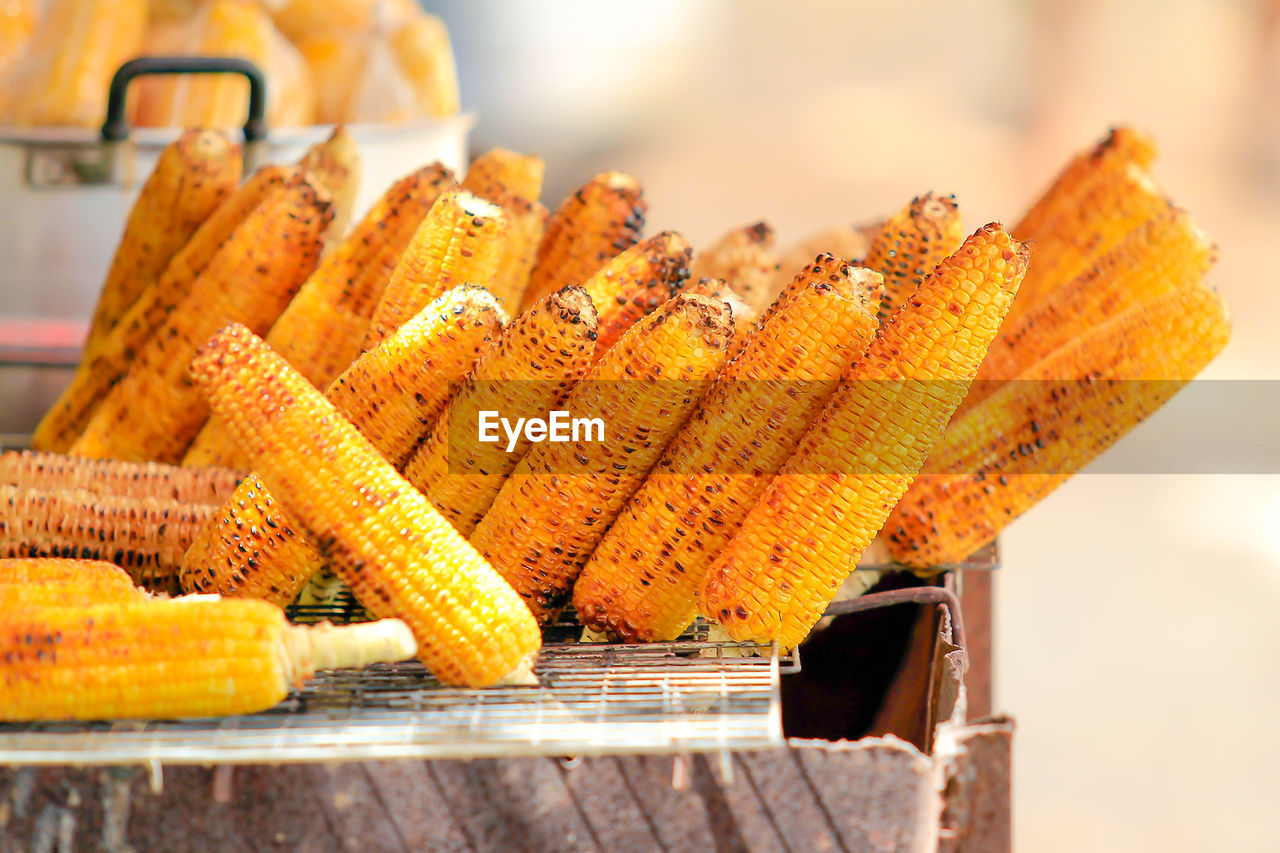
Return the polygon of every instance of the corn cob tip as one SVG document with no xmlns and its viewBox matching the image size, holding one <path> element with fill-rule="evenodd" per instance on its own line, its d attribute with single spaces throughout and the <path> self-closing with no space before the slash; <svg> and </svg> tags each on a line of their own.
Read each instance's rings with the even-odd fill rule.
<svg viewBox="0 0 1280 853">
<path fill-rule="evenodd" d="M 590 297 L 581 285 L 567 285 L 544 298 L 542 305 L 548 312 L 557 313 L 565 320 L 572 324 L 585 323 L 593 327 L 597 321 L 597 311 Z M 591 331 L 588 340 L 596 340 L 597 331 Z"/>
<path fill-rule="evenodd" d="M 984 253 L 984 247 L 988 245 L 993 246 L 1000 254 L 1002 260 L 1009 263 L 1004 275 L 999 277 L 999 286 L 1007 292 L 1016 293 L 1022 279 L 1022 273 L 1030 262 L 1032 245 L 1030 241 L 1019 241 L 1013 238 L 999 222 L 992 222 L 983 226 L 973 233 L 957 251 L 953 257 L 961 257 L 968 255 L 975 258 Z"/>
<path fill-rule="evenodd" d="M 625 173 L 614 171 L 610 171 L 600 174 L 597 179 L 606 186 L 621 193 L 638 194 L 642 191 L 641 183 L 632 176 Z"/>
<path fill-rule="evenodd" d="M 178 147 L 202 159 L 207 159 L 221 157 L 233 152 L 238 152 L 241 148 L 226 133 L 215 129 L 191 128 L 184 131 L 178 142 Z"/>
<path fill-rule="evenodd" d="M 659 309 L 659 315 L 654 322 L 659 325 L 664 322 L 666 317 L 679 312 L 687 312 L 700 334 L 702 343 L 713 350 L 728 347 L 732 333 L 732 310 L 728 302 L 716 297 L 696 292 L 681 292 L 672 298 Z"/>
<path fill-rule="evenodd" d="M 885 277 L 880 273 L 865 267 L 849 267 L 848 278 L 849 289 L 843 288 L 838 285 L 831 288 L 852 299 L 861 306 L 868 308 L 878 307 L 884 297 Z"/>
<path fill-rule="evenodd" d="M 941 229 L 947 222 L 959 209 L 959 205 L 954 194 L 943 196 L 930 192 L 914 198 L 912 203 L 913 211 L 918 211 L 918 215 Z"/>
<path fill-rule="evenodd" d="M 252 331 L 242 324 L 234 322 L 226 325 L 198 349 L 189 369 L 190 374 L 202 385 L 219 376 L 232 376 L 238 367 L 251 361 L 252 354 L 251 347 L 256 338 Z"/>
<path fill-rule="evenodd" d="M 501 208 L 497 205 L 465 190 L 458 190 L 441 197 L 446 198 L 451 195 L 462 211 L 467 215 L 479 218 L 497 218 L 503 216 Z"/>
</svg>

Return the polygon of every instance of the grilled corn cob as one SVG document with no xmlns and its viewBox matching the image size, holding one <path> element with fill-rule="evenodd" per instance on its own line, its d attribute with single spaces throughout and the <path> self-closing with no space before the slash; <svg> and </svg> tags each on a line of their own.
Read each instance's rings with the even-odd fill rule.
<svg viewBox="0 0 1280 853">
<path fill-rule="evenodd" d="M 491 183 L 473 191 L 476 195 L 499 206 L 503 211 L 510 225 L 506 245 L 489 288 L 511 311 L 520 305 L 541 242 L 546 231 L 547 209 L 540 204 L 528 201 L 514 194 L 501 184 Z"/>
<path fill-rule="evenodd" d="M 541 194 L 546 164 L 541 158 L 501 148 L 493 148 L 472 161 L 462 183 L 462 189 L 487 198 L 484 191 L 496 184 L 503 186 L 513 195 L 531 204 L 536 203 Z"/>
<path fill-rule="evenodd" d="M 1117 244 L 1142 223 L 1169 211 L 1172 207 L 1148 173 L 1133 164 L 1122 168 L 1108 169 L 1097 177 L 1071 207 L 1049 222 L 1035 238 L 1035 261 L 1028 271 L 1024 287 L 1009 316 L 1011 322 L 1031 311 L 1053 290 L 1067 283 L 1086 270 L 1090 264 Z"/>
<path fill-rule="evenodd" d="M 730 335 L 729 308 L 722 303 L 700 294 L 680 294 L 638 323 L 598 361 L 589 376 L 571 392 L 563 407 L 574 416 L 598 417 L 606 426 L 602 441 L 574 441 L 536 444 L 522 459 L 473 534 L 472 543 L 524 597 L 540 622 L 552 621 L 569 600 L 573 582 L 605 531 L 657 460 L 665 445 L 692 411 L 723 363 Z"/>
<path fill-rule="evenodd" d="M 690 268 L 690 278 L 697 280 L 703 278 L 722 279 L 737 294 L 746 305 L 758 312 L 769 302 L 771 284 L 778 271 L 779 258 L 773 250 L 774 237 L 772 228 L 765 222 L 761 222 L 731 230 L 719 240 L 695 255 Z"/>
<path fill-rule="evenodd" d="M 838 282 L 821 281 L 788 295 L 735 360 L 731 361 L 596 548 L 575 586 L 573 601 L 582 624 L 626 641 L 673 641 L 696 615 L 695 596 L 712 561 L 725 545 L 833 391 L 844 368 L 862 356 L 876 333 L 879 273 L 845 267 Z M 868 279 L 878 284 L 870 293 L 862 283 Z"/>
<path fill-rule="evenodd" d="M 491 296 L 481 288 L 462 287 L 445 294 L 381 344 L 363 355 L 329 387 L 325 394 L 343 416 L 351 420 L 385 458 L 399 464 L 438 417 L 450 393 L 491 344 L 502 324 L 502 314 Z M 316 545 L 270 496 L 257 475 L 251 475 L 221 509 L 216 520 L 200 532 L 183 559 L 181 580 L 184 591 L 262 598 L 281 605 L 289 603 L 324 562 Z"/>
<path fill-rule="evenodd" d="M 65 584 L 69 585 L 90 578 L 97 585 L 134 588 L 133 581 L 123 569 L 113 563 L 97 560 L 54 558 L 0 558 L 0 584 L 13 585 L 37 585 L 45 583 Z"/>
<path fill-rule="evenodd" d="M 160 277 L 149 285 L 99 345 L 87 347 L 71 382 L 38 425 L 32 437 L 32 446 L 39 450 L 65 452 L 82 432 L 92 414 L 111 389 L 126 373 L 134 356 L 190 291 L 195 281 L 245 218 L 282 186 L 289 172 L 279 167 L 267 167 L 257 172 L 217 208 L 170 262 Z"/>
<path fill-rule="evenodd" d="M 265 340 L 317 388 L 324 388 L 357 358 L 372 315 L 398 259 L 442 189 L 452 184 L 452 177 L 445 168 L 433 164 L 395 183 L 356 227 L 333 251 L 329 252 L 274 323 Z M 248 468 L 245 458 L 216 419 L 208 420 L 183 459 L 185 465 L 218 465 Z"/>
<path fill-rule="evenodd" d="M 681 288 L 689 274 L 689 264 L 692 252 L 690 244 L 678 232 L 666 231 L 638 243 L 607 262 L 582 284 L 595 307 L 598 319 L 597 358 L 613 345 L 633 324 L 665 302 Z"/>
<path fill-rule="evenodd" d="M 480 687 L 524 674 L 542 641 L 536 624 L 517 594 L 393 467 L 319 393 L 243 326 L 232 325 L 214 337 L 193 362 L 192 371 L 211 404 L 250 453 L 266 484 L 294 516 L 309 528 L 338 574 L 365 607 L 376 616 L 395 615 L 409 623 L 418 642 L 420 659 L 446 684 Z"/>
<path fill-rule="evenodd" d="M 425 116 L 451 116 L 458 113 L 460 105 L 456 63 L 447 29 L 443 21 L 434 15 L 419 12 L 408 19 L 392 36 L 391 45 L 402 71 L 411 84 L 416 98 L 418 114 Z"/>
<path fill-rule="evenodd" d="M 0 615 L 0 719 L 8 721 L 133 718 L 175 718 L 248 713 L 268 709 L 284 699 L 291 685 L 299 685 L 319 669 L 363 666 L 371 662 L 403 660 L 412 654 L 414 645 L 406 627 L 396 620 L 348 626 L 289 626 L 281 610 L 265 602 L 195 597 L 125 604 L 114 603 L 88 607 L 49 607 Z"/>
<path fill-rule="evenodd" d="M 318 262 L 320 239 L 329 219 L 328 201 L 306 177 L 298 177 L 251 213 L 201 275 L 186 298 L 139 353 L 127 376 L 113 387 L 70 450 L 73 454 L 97 458 L 179 462 L 207 416 L 207 410 L 185 371 L 195 350 L 227 320 L 244 321 L 261 332 L 267 330 Z"/>
<path fill-rule="evenodd" d="M 491 284 L 507 244 L 509 224 L 500 208 L 469 193 L 445 192 L 431 208 L 404 252 L 374 312 L 363 348 L 369 349 L 390 335 L 438 296 L 459 285 L 470 284 L 487 287 Z"/>
<path fill-rule="evenodd" d="M 964 559 L 1152 413 L 1209 363 L 1226 344 L 1231 330 L 1224 304 L 1212 290 L 1198 283 L 1148 298 L 1068 342 L 1007 383 L 963 417 L 956 420 L 926 461 L 926 472 L 914 483 L 884 526 L 894 558 L 912 566 L 933 566 Z"/>
<path fill-rule="evenodd" d="M 1160 215 L 1136 229 L 1085 272 L 1046 295 L 1039 305 L 1004 325 L 983 362 L 970 393 L 956 413 L 956 419 L 979 404 L 1005 380 L 1011 379 L 1075 337 L 1140 301 L 1190 285 L 1202 279 L 1215 261 L 1216 247 L 1184 211 L 1175 209 Z"/>
<path fill-rule="evenodd" d="M 884 297 L 879 314 L 881 321 L 885 321 L 900 307 L 938 263 L 953 253 L 964 239 L 959 208 L 954 196 L 938 196 L 928 193 L 914 199 L 905 207 L 885 222 L 880 232 L 871 242 L 863 262 L 866 266 L 883 274 L 885 278 Z"/>
<path fill-rule="evenodd" d="M 209 130 L 188 130 L 163 150 L 130 213 L 96 306 L 85 345 L 86 349 L 95 349 L 141 294 L 147 285 L 161 275 L 171 259 L 240 181 L 241 150 L 222 133 Z"/>
<path fill-rule="evenodd" d="M 0 614 L 16 612 L 20 608 L 57 606 L 82 607 L 105 602 L 133 602 L 148 600 L 148 595 L 135 585 L 127 573 L 116 565 L 104 561 L 49 558 L 0 559 Z"/>
<path fill-rule="evenodd" d="M 631 176 L 616 172 L 607 172 L 596 176 L 569 196 L 551 216 L 520 309 L 525 310 L 549 294 L 569 284 L 582 284 L 610 259 L 634 245 L 641 238 L 647 207 L 639 182 Z"/>
<path fill-rule="evenodd" d="M 185 504 L 159 499 L 99 495 L 82 491 L 35 491 L 0 485 L 4 516 L 0 526 L 0 557 L 61 557 L 102 560 L 114 563 L 127 570 L 137 583 L 152 591 L 172 591 L 177 589 L 178 569 L 182 556 L 200 529 L 213 517 L 216 507 L 206 504 Z"/>
<path fill-rule="evenodd" d="M 833 396 L 708 572 L 701 594 L 700 611 L 719 620 L 735 640 L 777 641 L 784 649 L 797 645 L 819 618 L 912 480 L 963 397 L 1014 296 L 1027 264 L 1028 250 L 994 224 L 980 229 L 953 255 L 942 262 L 876 336 L 865 358 L 847 370 Z"/>
<path fill-rule="evenodd" d="M 727 283 L 720 279 L 704 278 L 684 288 L 684 292 L 701 293 L 723 301 L 730 308 L 732 331 L 730 344 L 726 354 L 726 366 L 734 360 L 754 334 L 759 316 Z"/>
<path fill-rule="evenodd" d="M 360 186 L 361 174 L 361 161 L 356 144 L 344 127 L 339 124 L 326 140 L 312 145 L 298 162 L 298 167 L 311 175 L 330 197 L 333 214 L 327 233 L 331 242 L 335 243 L 346 234 Z"/>
<path fill-rule="evenodd" d="M 504 437 L 491 444 L 476 441 L 482 412 L 497 412 L 508 420 L 542 417 L 562 403 L 570 388 L 588 370 L 595 349 L 596 311 L 582 288 L 566 287 L 518 317 L 505 331 L 497 346 L 479 360 L 428 436 L 404 468 L 405 477 L 429 499 L 434 507 L 464 536 L 470 536 L 530 443 L 524 438 L 512 447 Z"/>
<path fill-rule="evenodd" d="M 220 503 L 231 495 L 244 476 L 243 472 L 222 468 L 185 468 L 155 463 L 134 463 L 111 460 L 93 460 L 35 451 L 9 451 L 0 455 L 0 485 L 8 485 L 27 490 L 50 491 L 82 490 L 93 494 L 141 498 L 149 497 L 181 503 Z"/>
</svg>

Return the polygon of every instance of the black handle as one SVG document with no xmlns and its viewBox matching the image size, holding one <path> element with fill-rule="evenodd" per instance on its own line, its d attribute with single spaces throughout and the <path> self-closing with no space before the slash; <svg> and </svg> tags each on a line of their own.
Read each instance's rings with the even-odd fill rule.
<svg viewBox="0 0 1280 853">
<path fill-rule="evenodd" d="M 192 73 L 229 73 L 240 74 L 248 80 L 250 88 L 248 114 L 243 130 L 246 143 L 266 139 L 267 131 L 265 119 L 266 99 L 264 74 L 254 63 L 238 58 L 188 56 L 184 57 L 144 57 L 128 61 L 117 70 L 110 84 L 106 118 L 101 130 L 104 141 L 123 141 L 129 137 L 129 127 L 125 116 L 126 90 L 134 78 L 145 75 Z"/>
</svg>

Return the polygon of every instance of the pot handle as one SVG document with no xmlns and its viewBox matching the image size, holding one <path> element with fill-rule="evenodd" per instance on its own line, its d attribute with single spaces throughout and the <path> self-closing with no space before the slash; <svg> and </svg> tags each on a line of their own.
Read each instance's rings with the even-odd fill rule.
<svg viewBox="0 0 1280 853">
<path fill-rule="evenodd" d="M 231 73 L 243 75 L 248 81 L 250 86 L 248 114 L 243 130 L 246 142 L 256 142 L 266 138 L 267 132 L 265 118 L 266 100 L 264 75 L 257 65 L 241 58 L 196 56 L 162 57 L 158 56 L 137 58 L 124 63 L 116 72 L 110 84 L 106 118 L 101 129 L 102 140 L 109 142 L 123 141 L 129 137 L 129 127 L 125 114 L 127 87 L 137 77 L 147 75 L 185 73 Z"/>
</svg>

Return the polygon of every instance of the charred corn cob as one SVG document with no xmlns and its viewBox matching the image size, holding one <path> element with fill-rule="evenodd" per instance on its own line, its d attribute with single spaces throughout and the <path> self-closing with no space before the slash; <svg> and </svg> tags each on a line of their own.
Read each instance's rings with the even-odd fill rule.
<svg viewBox="0 0 1280 853">
<path fill-rule="evenodd" d="M 497 336 L 503 315 L 490 294 L 480 288 L 462 287 L 445 294 L 381 344 L 363 355 L 329 387 L 325 396 L 366 436 L 384 457 L 399 465 L 439 416 L 449 396 Z M 218 518 L 199 534 L 184 557 L 181 582 L 185 591 L 263 598 L 282 605 L 291 601 L 324 562 L 315 543 L 275 502 L 256 475 L 251 475 L 219 512 Z"/>
<path fill-rule="evenodd" d="M 690 244 L 678 232 L 666 231 L 638 243 L 607 262 L 582 284 L 595 307 L 598 319 L 597 359 L 618 340 L 633 324 L 665 302 L 681 288 L 689 274 L 689 264 L 692 252 Z"/>
<path fill-rule="evenodd" d="M 284 699 L 290 686 L 299 685 L 319 669 L 360 667 L 373 662 L 402 660 L 412 655 L 414 643 L 406 627 L 396 620 L 345 626 L 290 626 L 279 608 L 257 601 L 193 597 L 125 604 L 41 608 L 0 615 L 0 719 L 8 721 L 133 718 L 175 718 L 248 713 L 268 709 Z"/>
<path fill-rule="evenodd" d="M 843 370 L 863 355 L 876 332 L 878 295 L 852 279 L 881 281 L 880 275 L 869 270 L 854 270 L 845 265 L 837 282 L 821 281 L 788 295 L 735 360 L 730 362 L 596 548 L 574 587 L 574 605 L 582 624 L 626 641 L 673 641 L 696 616 L 695 597 L 710 563 L 726 544 L 833 391 Z"/>
<path fill-rule="evenodd" d="M 402 255 L 374 313 L 364 346 L 367 350 L 390 335 L 437 297 L 456 286 L 471 284 L 486 287 L 491 284 L 506 247 L 510 226 L 500 208 L 467 192 L 445 192 L 433 205 Z"/>
<path fill-rule="evenodd" d="M 190 291 L 194 283 L 239 225 L 270 195 L 280 189 L 289 172 L 279 167 L 268 167 L 259 171 L 220 205 L 174 257 L 159 278 L 149 285 L 99 345 L 87 347 L 71 382 L 38 425 L 32 437 L 32 446 L 39 450 L 65 452 L 80 435 L 92 414 L 111 389 L 128 371 L 132 359 Z"/>
<path fill-rule="evenodd" d="M 720 621 L 733 639 L 778 643 L 786 649 L 798 644 L 819 618 L 912 480 L 966 392 L 1025 272 L 1029 252 L 995 224 L 980 229 L 953 255 L 941 263 L 877 335 L 865 357 L 843 374 L 839 387 L 708 572 L 701 594 L 700 611 Z"/>
<path fill-rule="evenodd" d="M 419 658 L 446 684 L 482 687 L 522 674 L 542 644 L 538 627 L 517 594 L 393 467 L 319 393 L 243 326 L 232 325 L 213 338 L 192 364 L 192 371 L 211 404 L 247 448 L 269 489 L 283 500 L 290 514 L 307 526 L 338 574 L 365 607 L 376 616 L 397 615 L 410 625 L 419 644 Z"/>
<path fill-rule="evenodd" d="M 138 584 L 155 591 L 171 591 L 177 589 L 177 573 L 182 556 L 200 529 L 211 519 L 217 507 L 206 504 L 183 504 L 159 499 L 99 495 L 81 491 L 35 491 L 0 485 L 4 514 L 0 527 L 0 557 L 60 557 L 103 560 L 122 566 Z"/>
<path fill-rule="evenodd" d="M 274 323 L 265 340 L 317 388 L 325 388 L 358 357 L 372 315 L 398 259 L 436 198 L 453 180 L 448 171 L 437 164 L 422 169 L 397 182 L 377 202 L 358 225 L 333 251 L 329 252 Z M 185 465 L 217 465 L 246 468 L 248 462 L 216 419 L 208 420 L 183 459 Z"/>
<path fill-rule="evenodd" d="M 809 236 L 790 247 L 779 259 L 779 265 L 769 288 L 770 298 L 776 297 L 792 280 L 797 270 L 808 264 L 819 254 L 829 254 L 857 265 L 863 264 L 871 242 L 882 230 L 882 222 L 863 227 L 853 227 L 841 226 L 827 229 Z"/>
<path fill-rule="evenodd" d="M 574 417 L 599 418 L 604 426 L 598 439 L 536 444 L 521 460 L 472 536 L 473 544 L 523 596 L 540 622 L 552 621 L 569 600 L 575 578 L 612 521 L 639 486 L 669 440 L 692 411 L 723 364 L 730 333 L 729 308 L 701 294 L 680 294 L 638 323 L 598 361 L 589 376 L 571 392 L 563 407 Z"/>
<path fill-rule="evenodd" d="M 569 284 L 582 284 L 610 259 L 634 245 L 641 238 L 647 207 L 639 182 L 631 176 L 615 172 L 607 172 L 596 176 L 569 196 L 551 216 L 520 309 L 525 310 L 549 294 Z"/>
<path fill-rule="evenodd" d="M 507 218 L 510 226 L 505 248 L 489 288 L 509 310 L 514 310 L 520 304 L 541 242 L 546 231 L 547 211 L 541 204 L 527 201 L 506 189 L 504 185 L 492 183 L 474 190 L 476 195 L 499 206 Z"/>
<path fill-rule="evenodd" d="M 1045 296 L 1039 305 L 1016 319 L 1005 323 L 983 362 L 970 393 L 956 413 L 956 419 L 979 404 L 1005 380 L 1011 379 L 1074 338 L 1136 303 L 1199 282 L 1214 263 L 1217 248 L 1184 211 L 1175 209 L 1160 215 L 1136 229 L 1085 272 Z"/>
<path fill-rule="evenodd" d="M 188 130 L 163 150 L 130 213 L 96 306 L 85 345 L 86 351 L 96 348 L 150 283 L 162 274 L 168 263 L 240 181 L 241 150 L 222 133 L 209 130 Z"/>
<path fill-rule="evenodd" d="M 125 378 L 113 387 L 70 450 L 75 454 L 95 458 L 118 458 L 133 461 L 179 462 L 207 416 L 207 410 L 185 371 L 196 349 L 227 320 L 244 321 L 260 331 L 267 330 L 318 262 L 322 234 L 330 218 L 327 198 L 306 178 L 300 176 L 253 211 L 202 273 L 189 294 L 152 339 L 142 348 Z"/>
<path fill-rule="evenodd" d="M 732 362 L 755 333 L 758 314 L 749 306 L 742 299 L 730 286 L 721 279 L 704 278 L 685 288 L 685 292 L 701 293 L 723 301 L 730 307 L 732 331 L 730 344 L 726 356 L 726 365 Z"/>
<path fill-rule="evenodd" d="M 1131 165 L 1143 170 L 1149 169 L 1156 156 L 1155 141 L 1142 132 L 1126 127 L 1116 127 L 1101 141 L 1090 150 L 1077 153 L 1049 187 L 1010 232 L 1019 240 L 1039 240 L 1051 234 L 1051 223 L 1063 216 L 1070 217 L 1082 198 L 1087 194 L 1099 177 L 1109 171 L 1122 170 Z"/>
<path fill-rule="evenodd" d="M 884 223 L 882 229 L 871 242 L 863 264 L 885 276 L 884 296 L 879 313 L 882 322 L 888 319 L 907 299 L 936 265 L 954 252 L 964 239 L 959 208 L 954 196 L 938 196 L 928 193 L 915 199 Z"/>
<path fill-rule="evenodd" d="M 147 497 L 184 503 L 220 503 L 231 495 L 244 476 L 244 472 L 221 468 L 185 468 L 155 463 L 132 463 L 113 460 L 93 460 L 35 451 L 10 451 L 0 455 L 0 485 L 9 485 L 25 490 L 52 491 L 80 490 L 94 494 L 141 498 Z"/>
<path fill-rule="evenodd" d="M 487 198 L 484 191 L 496 184 L 506 188 L 514 196 L 531 204 L 538 202 L 542 189 L 545 170 L 545 164 L 541 158 L 501 148 L 493 148 L 473 160 L 462 183 L 462 189 Z"/>
<path fill-rule="evenodd" d="M 335 243 L 346 234 L 360 186 L 361 174 L 361 163 L 358 148 L 344 126 L 339 125 L 327 139 L 310 147 L 298 163 L 299 168 L 312 175 L 329 196 L 332 204 L 333 217 L 327 232 L 331 242 Z"/>
<path fill-rule="evenodd" d="M 561 404 L 574 383 L 588 370 L 594 352 L 596 332 L 596 311 L 582 288 L 566 287 L 518 317 L 504 332 L 496 347 L 479 360 L 428 436 L 404 468 L 405 476 L 462 535 L 469 537 L 530 444 L 526 438 L 514 443 L 500 434 L 495 444 L 476 441 L 482 412 L 496 412 L 513 423 L 518 419 L 541 418 Z"/>
<path fill-rule="evenodd" d="M 1199 283 L 1150 297 L 1061 346 L 1002 387 L 950 427 L 925 464 L 926 473 L 917 479 L 884 525 L 892 555 L 907 565 L 928 567 L 964 559 L 1151 414 L 1204 368 L 1226 344 L 1231 330 L 1224 303 L 1211 289 Z"/>
<path fill-rule="evenodd" d="M 1117 244 L 1142 223 L 1168 211 L 1173 207 L 1147 172 L 1134 165 L 1106 170 L 1093 181 L 1072 207 L 1047 223 L 1035 238 L 1035 261 L 1031 266 L 1019 298 L 1010 314 L 1010 321 L 1015 320 L 1037 307 L 1048 294 L 1085 271 L 1091 263 Z"/>
<path fill-rule="evenodd" d="M 148 600 L 147 592 L 135 586 L 129 575 L 116 565 L 102 561 L 53 558 L 0 559 L 0 613 L 14 613 L 20 608 L 59 606 L 68 607 L 83 607 L 106 602 L 135 602 Z"/>
<path fill-rule="evenodd" d="M 771 284 L 778 271 L 779 258 L 773 250 L 774 237 L 772 228 L 764 221 L 734 229 L 694 256 L 690 269 L 691 279 L 711 278 L 725 281 L 747 306 L 758 312 L 769 302 Z"/>
</svg>

